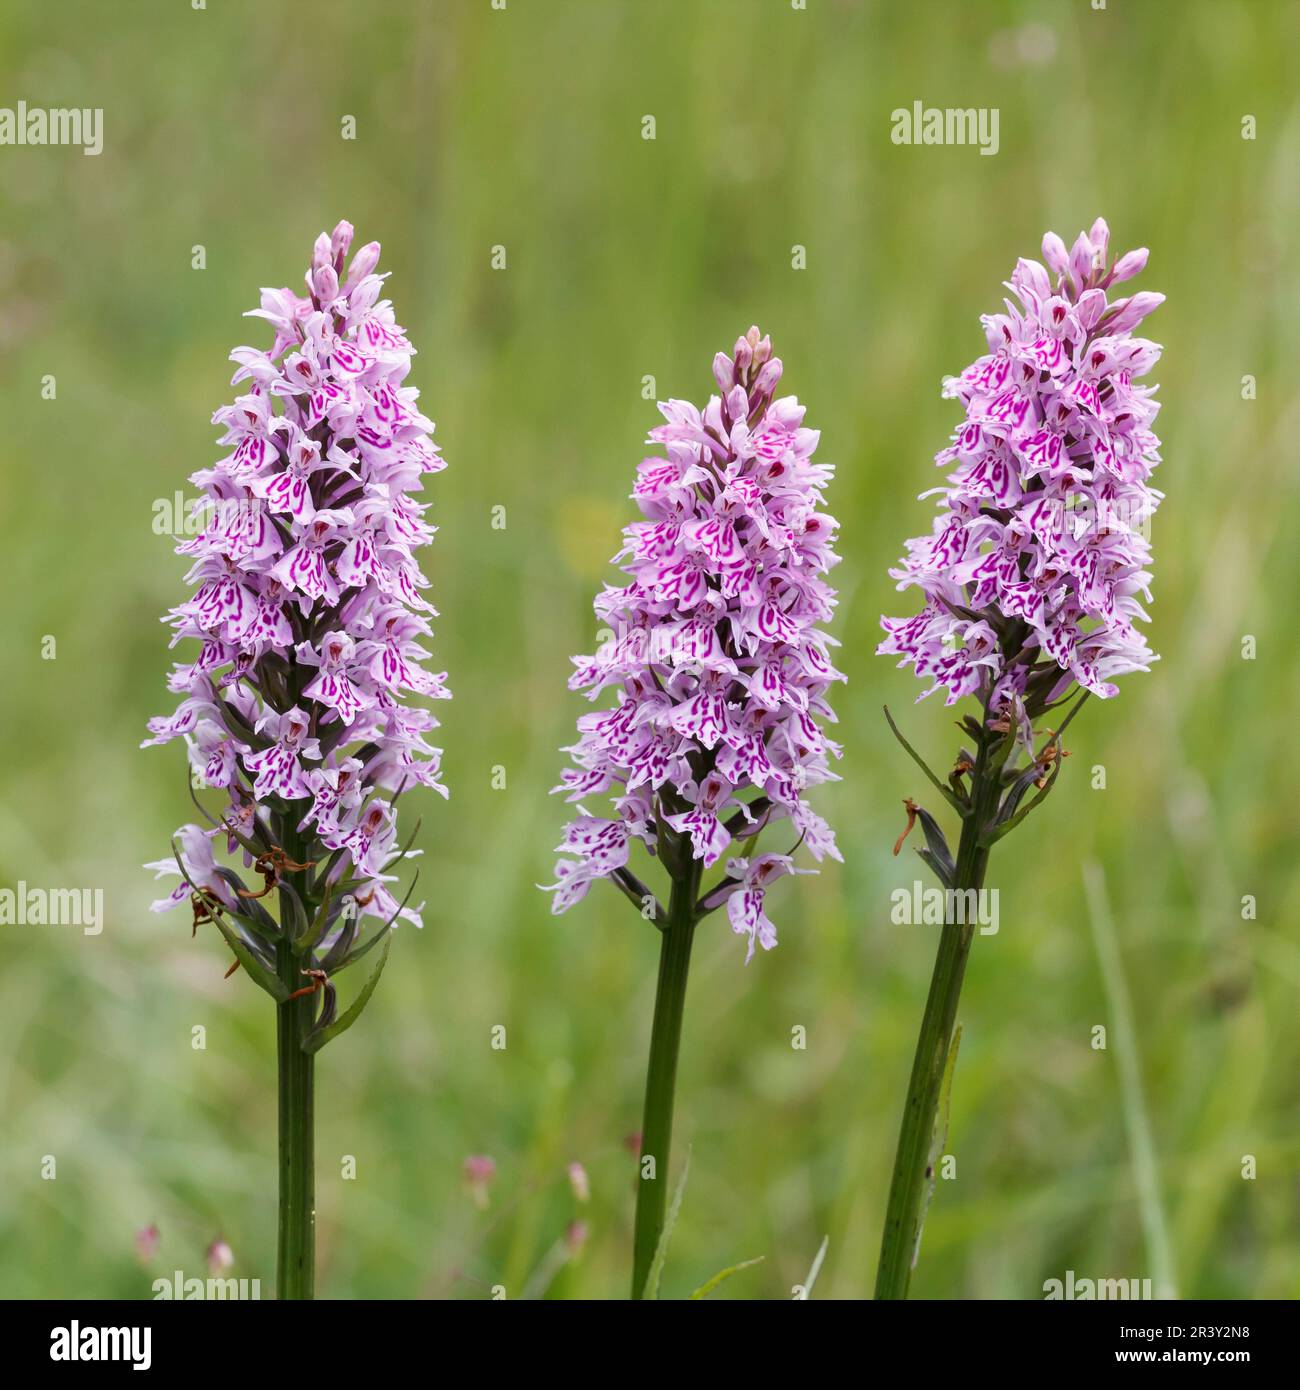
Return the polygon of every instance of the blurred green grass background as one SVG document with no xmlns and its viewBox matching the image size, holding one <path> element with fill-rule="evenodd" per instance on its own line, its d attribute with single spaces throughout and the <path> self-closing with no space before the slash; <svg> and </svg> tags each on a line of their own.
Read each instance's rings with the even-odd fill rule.
<svg viewBox="0 0 1300 1390">
<path fill-rule="evenodd" d="M 950 714 L 874 653 L 880 611 L 901 611 L 885 570 L 929 518 L 930 461 L 957 419 L 939 381 L 974 358 L 1015 258 L 1106 215 L 1117 248 L 1152 248 L 1143 286 L 1169 295 L 1149 329 L 1164 345 L 1153 643 L 1164 660 L 1076 722 L 1057 794 L 994 858 L 1002 928 L 973 951 L 948 1146 L 959 1166 L 932 1205 L 914 1295 L 1035 1298 L 1048 1277 L 1150 1277 L 1114 1049 L 1093 1051 L 1090 1029 L 1113 1021 L 1083 894 L 1082 864 L 1101 866 L 1128 984 L 1178 1292 L 1187 1296 L 1295 1296 L 1300 1290 L 1295 786 L 1297 430 L 1297 6 L 1278 2 L 1030 0 L 900 5 L 832 0 L 541 0 L 285 4 L 10 1 L 0 13 L 0 103 L 104 107 L 105 151 L 0 148 L 2 716 L 0 883 L 103 888 L 106 929 L 0 927 L 0 1296 L 148 1296 L 154 1276 L 202 1273 L 204 1246 L 224 1234 L 243 1274 L 273 1290 L 275 1186 L 273 1013 L 206 930 L 192 942 L 184 913 L 152 917 L 149 861 L 190 813 L 179 749 L 137 751 L 146 717 L 169 708 L 164 610 L 178 600 L 185 563 L 152 528 L 153 506 L 218 457 L 210 412 L 230 398 L 228 350 L 270 337 L 241 315 L 264 285 L 299 284 L 315 234 L 344 215 L 382 245 L 398 316 L 421 351 L 414 372 L 451 467 L 434 481 L 436 653 L 456 696 L 439 709 L 452 802 L 421 799 L 425 931 L 403 930 L 367 1016 L 318 1068 L 320 1292 L 327 1297 L 522 1295 L 572 1220 L 587 1222 L 586 1244 L 547 1287 L 550 1296 L 624 1296 L 635 1168 L 623 1141 L 637 1128 L 658 943 L 611 890 L 552 920 L 544 894 L 563 811 L 547 794 L 583 703 L 565 690 L 569 654 L 593 647 L 590 601 L 633 508 L 626 495 L 655 411 L 641 391 L 704 400 L 712 355 L 755 321 L 769 332 L 838 472 L 829 500 L 841 522 L 842 782 L 819 793 L 847 863 L 781 886 L 771 904 L 782 945 L 752 964 L 717 917 L 701 933 L 688 1008 L 678 1106 L 678 1161 L 692 1145 L 692 1173 L 664 1284 L 677 1297 L 733 1261 L 765 1255 L 715 1297 L 788 1297 L 829 1235 L 817 1298 L 869 1295 L 899 1112 L 934 949 L 933 932 L 889 923 L 890 890 L 923 874 L 889 852 L 919 777 L 883 727 L 882 702 L 936 762 L 956 750 Z M 913 103 L 999 107 L 1001 151 L 892 146 L 889 112 Z M 460 1164 L 474 1152 L 498 1163 L 486 1213 L 465 1194 Z M 136 1262 L 132 1233 L 155 1222 L 162 1237 L 153 1266 Z M 565 1175 L 574 1160 L 590 1172 L 591 1202 L 577 1203 Z"/>
</svg>

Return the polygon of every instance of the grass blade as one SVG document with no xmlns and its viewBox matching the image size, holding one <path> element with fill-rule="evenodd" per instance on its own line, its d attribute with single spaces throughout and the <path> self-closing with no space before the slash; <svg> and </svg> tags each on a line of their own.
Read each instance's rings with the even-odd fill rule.
<svg viewBox="0 0 1300 1390">
<path fill-rule="evenodd" d="M 692 1292 L 689 1298 L 693 1301 L 704 1299 L 716 1288 L 737 1272 L 754 1266 L 763 1262 L 766 1256 L 760 1256 L 730 1266 L 720 1271 Z"/>
<path fill-rule="evenodd" d="M 646 1279 L 644 1299 L 658 1299 L 661 1277 L 673 1231 L 679 1215 L 690 1168 L 690 1149 L 688 1149 L 682 1172 L 674 1192 Z"/>
</svg>

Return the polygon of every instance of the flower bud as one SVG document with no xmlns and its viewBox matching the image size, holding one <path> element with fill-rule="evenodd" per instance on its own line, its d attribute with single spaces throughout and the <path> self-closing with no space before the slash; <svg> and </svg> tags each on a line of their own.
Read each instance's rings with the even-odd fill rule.
<svg viewBox="0 0 1300 1390">
<path fill-rule="evenodd" d="M 363 246 L 354 256 L 349 268 L 345 286 L 345 290 L 350 290 L 374 270 L 379 261 L 381 248 L 379 242 L 370 242 Z"/>
<path fill-rule="evenodd" d="M 713 363 L 713 374 L 720 391 L 725 399 L 735 382 L 735 370 L 733 362 L 725 353 L 720 352 L 715 355 Z"/>
<path fill-rule="evenodd" d="M 1095 254 L 1091 241 L 1086 233 L 1081 231 L 1070 251 L 1069 270 L 1076 286 L 1080 288 L 1086 283 L 1095 267 Z"/>
<path fill-rule="evenodd" d="M 1143 247 L 1126 253 L 1117 260 L 1111 272 L 1110 279 L 1112 283 L 1119 283 L 1133 278 L 1143 270 L 1147 263 L 1149 252 L 1147 248 Z"/>
<path fill-rule="evenodd" d="M 208 1269 L 212 1275 L 222 1274 L 231 1268 L 234 1263 L 234 1256 L 231 1248 L 224 1238 L 218 1236 L 208 1247 L 205 1256 Z"/>
<path fill-rule="evenodd" d="M 331 239 L 323 232 L 317 238 L 313 248 L 312 267 L 313 271 L 329 263 L 332 259 Z"/>
<path fill-rule="evenodd" d="M 1115 316 L 1106 324 L 1107 332 L 1114 334 L 1132 330 L 1148 315 L 1164 302 L 1165 296 L 1161 293 L 1142 291 L 1125 300 L 1117 301 Z"/>
<path fill-rule="evenodd" d="M 315 271 L 313 277 L 313 290 L 320 306 L 324 306 L 332 303 L 338 298 L 339 286 L 337 273 L 332 264 L 326 264 Z"/>
<path fill-rule="evenodd" d="M 762 367 L 757 376 L 754 388 L 754 395 L 760 399 L 771 394 L 780 380 L 783 372 L 783 365 L 780 358 L 770 358 Z"/>
<path fill-rule="evenodd" d="M 331 236 L 331 260 L 337 270 L 341 269 L 343 261 L 349 251 L 354 235 L 354 226 L 346 220 L 341 220 L 335 227 Z"/>
<path fill-rule="evenodd" d="M 1069 263 L 1069 254 L 1062 239 L 1056 233 L 1049 232 L 1044 235 L 1041 247 L 1044 259 L 1051 270 L 1059 275 L 1065 272 Z"/>
</svg>

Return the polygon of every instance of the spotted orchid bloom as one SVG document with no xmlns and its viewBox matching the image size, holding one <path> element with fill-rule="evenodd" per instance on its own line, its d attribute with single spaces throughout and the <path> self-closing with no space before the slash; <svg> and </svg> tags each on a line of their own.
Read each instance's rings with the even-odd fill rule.
<svg viewBox="0 0 1300 1390">
<path fill-rule="evenodd" d="M 565 828 L 551 893 L 557 914 L 583 899 L 593 881 L 607 877 L 637 902 L 654 900 L 628 867 L 634 841 L 669 864 L 669 873 L 712 868 L 761 832 L 785 825 L 791 848 L 802 842 L 816 859 L 840 858 L 830 827 L 806 800 L 807 790 L 834 777 L 829 764 L 842 751 L 823 730 L 835 717 L 826 698 L 831 683 L 843 678 L 829 660 L 835 641 L 824 630 L 837 600 L 824 576 L 840 559 L 832 548 L 837 522 L 823 510 L 823 492 L 834 470 L 813 460 L 819 435 L 804 425 L 804 409 L 793 396 L 774 397 L 783 369 L 767 338 L 753 329 L 713 362 L 718 393 L 703 409 L 676 399 L 658 407 L 665 420 L 648 438 L 661 451 L 639 465 L 632 495 L 644 518 L 624 528 L 624 546 L 614 558 L 628 580 L 597 595 L 594 611 L 608 638 L 594 655 L 575 658 L 570 687 L 594 702 L 612 691 L 612 704 L 578 719 L 579 740 L 566 750 L 574 760 L 557 787 L 583 814 Z M 738 856 L 707 896 L 710 909 L 734 896 L 744 909 L 729 909 L 734 930 L 770 949 L 777 941 L 744 856 Z M 590 814 L 586 801 L 609 794 L 614 815 Z"/>
<path fill-rule="evenodd" d="M 783 875 L 815 872 L 796 868 L 791 855 L 766 854 L 750 860 L 740 856 L 727 863 L 727 881 L 716 893 L 717 899 L 726 903 L 729 918 L 734 932 L 748 938 L 746 964 L 753 956 L 756 942 L 769 950 L 776 944 L 775 928 L 765 914 L 765 895 L 771 884 Z M 706 906 L 713 906 L 712 900 L 706 900 Z"/>
<path fill-rule="evenodd" d="M 214 868 L 213 845 L 224 839 L 230 852 L 243 848 L 245 865 L 281 848 L 291 833 L 301 859 L 318 865 L 317 904 L 339 888 L 321 944 L 337 948 L 347 917 L 402 917 L 421 926 L 419 908 L 395 901 L 389 870 L 400 858 L 393 801 L 402 789 L 418 783 L 442 793 L 439 750 L 427 740 L 439 721 L 408 697 L 448 698 L 444 677 L 421 669 L 433 610 L 415 552 L 434 536 L 419 495 L 424 477 L 444 468 L 415 389 L 405 384 L 414 351 L 381 292 L 377 242 L 361 248 L 345 270 L 354 230 L 345 222 L 317 240 L 304 294 L 267 289 L 253 313 L 275 331 L 270 351 L 243 346 L 231 354 L 242 395 L 215 413 L 225 457 L 192 476 L 206 524 L 177 550 L 191 559 L 192 596 L 169 613 L 173 647 L 189 638 L 199 644 L 199 657 L 175 667 L 168 689 L 181 698 L 176 714 L 150 720 L 148 745 L 184 738 L 200 786 L 223 790 L 228 801 L 209 830 L 187 825 L 178 834 L 177 860 L 150 866 L 186 879 L 156 910 L 171 908 L 199 887 L 212 890 L 235 918 L 234 929 L 251 954 L 271 965 L 265 941 L 239 920 L 234 871 Z"/>
<path fill-rule="evenodd" d="M 188 899 L 194 884 L 213 894 L 228 908 L 236 908 L 237 902 L 230 886 L 219 874 L 211 838 L 198 826 L 188 825 L 177 830 L 180 857 L 185 869 L 185 876 L 174 858 L 147 863 L 144 867 L 154 871 L 156 880 L 180 878 L 180 882 L 163 898 L 150 905 L 153 912 L 167 911 Z"/>
<path fill-rule="evenodd" d="M 1004 312 L 983 316 L 989 351 L 944 385 L 944 394 L 961 402 L 966 416 L 935 461 L 949 471 L 930 534 L 909 541 L 902 563 L 890 572 L 900 590 L 919 588 L 924 605 L 913 617 L 881 619 L 887 636 L 877 649 L 909 665 L 951 704 L 993 682 L 991 712 L 1025 721 L 1058 700 L 1073 686 L 1106 699 L 1117 693 L 1114 677 L 1147 669 L 1155 658 L 1139 628 L 1150 596 L 1149 522 L 1162 496 L 1148 482 L 1160 459 L 1160 443 L 1151 427 L 1159 408 L 1153 386 L 1138 384 L 1160 357 L 1161 347 L 1133 332 L 1165 296 L 1145 291 L 1112 299 L 1113 290 L 1146 267 L 1145 248 L 1108 260 L 1109 228 L 1101 218 L 1068 249 L 1053 232 L 1043 238 L 1044 264 L 1021 258 L 1012 274 Z"/>
</svg>

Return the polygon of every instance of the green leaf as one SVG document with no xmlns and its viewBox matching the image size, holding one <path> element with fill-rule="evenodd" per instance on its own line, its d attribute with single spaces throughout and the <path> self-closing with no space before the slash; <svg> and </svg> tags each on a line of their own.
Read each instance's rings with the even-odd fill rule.
<svg viewBox="0 0 1300 1390">
<path fill-rule="evenodd" d="M 314 1053 L 335 1037 L 347 1030 L 358 1018 L 374 992 L 387 960 L 391 944 L 391 933 L 386 941 L 375 969 L 350 1007 L 332 1023 L 325 1027 L 316 1029 L 307 1036 L 303 1043 L 303 1050 Z"/>
<path fill-rule="evenodd" d="M 281 915 L 281 927 L 293 947 L 295 954 L 302 954 L 304 940 L 309 930 L 309 919 L 307 909 L 296 889 L 283 875 L 277 875 L 275 886 L 278 892 Z"/>
<path fill-rule="evenodd" d="M 985 849 L 990 848 L 1004 836 L 1019 825 L 1046 797 L 1052 789 L 1062 764 L 1059 758 L 1053 765 L 1042 788 L 1038 792 L 1027 804 L 1006 819 L 998 823 L 980 837 L 980 847 Z M 1013 791 L 1019 790 L 1020 783 Z"/>
<path fill-rule="evenodd" d="M 332 976 L 350 962 L 348 957 L 359 936 L 360 931 L 359 918 L 355 913 L 344 916 L 341 912 L 337 915 L 341 918 L 337 935 L 327 951 L 323 955 L 316 957 L 318 966 Z M 371 945 L 387 932 L 386 926 L 379 929 L 371 939 Z"/>
<path fill-rule="evenodd" d="M 360 945 L 350 945 L 337 965 L 332 967 L 332 973 L 335 974 L 360 960 L 381 940 L 389 936 L 394 923 L 411 897 L 419 880 L 419 870 L 417 870 L 403 898 L 388 920 L 369 938 Z"/>
<path fill-rule="evenodd" d="M 716 1288 L 737 1272 L 754 1266 L 764 1261 L 765 1256 L 761 1256 L 732 1265 L 720 1271 L 692 1292 L 690 1296 L 691 1301 L 704 1299 Z"/>
<path fill-rule="evenodd" d="M 682 1172 L 672 1198 L 646 1279 L 643 1298 L 653 1300 L 658 1299 L 660 1282 L 672 1234 L 679 1215 L 690 1168 L 690 1149 L 688 1149 Z"/>
<path fill-rule="evenodd" d="M 214 686 L 212 690 L 219 717 L 230 733 L 238 740 L 249 745 L 256 750 L 265 750 L 271 746 L 271 741 L 262 735 L 258 734 L 219 693 Z"/>
<path fill-rule="evenodd" d="M 218 912 L 212 919 L 247 973 L 254 982 L 279 1002 L 283 1002 L 290 992 L 275 973 L 254 956 L 234 930 L 223 919 Z"/>
<path fill-rule="evenodd" d="M 1020 804 L 1030 787 L 1045 777 L 1044 768 L 1036 762 L 1032 762 L 1025 768 L 1018 771 L 1013 783 L 998 806 L 994 819 L 981 836 L 981 845 L 992 844 L 990 837 L 1001 826 L 1016 817 Z M 1053 766 L 1059 766 L 1059 762 Z"/>
<path fill-rule="evenodd" d="M 309 889 L 309 896 L 314 898 L 328 882 L 333 871 L 348 852 L 345 845 L 331 853 L 312 880 Z M 335 892 L 341 893 L 346 890 L 338 883 L 334 883 L 333 887 Z"/>
<path fill-rule="evenodd" d="M 391 937 L 392 930 L 391 921 L 375 931 L 370 937 L 359 944 L 350 947 L 339 962 L 331 967 L 332 974 L 337 974 L 363 958 L 381 941 Z"/>
<path fill-rule="evenodd" d="M 1016 720 L 1008 716 L 1008 731 L 996 744 L 988 761 L 988 775 L 1001 777 L 1004 768 L 1016 744 L 1018 730 Z"/>
<path fill-rule="evenodd" d="M 304 954 L 314 951 L 327 933 L 331 924 L 330 907 L 333 889 L 327 882 L 314 919 L 297 948 L 299 953 Z"/>
<path fill-rule="evenodd" d="M 933 1127 L 927 1167 L 928 1178 L 918 1215 L 915 1242 L 912 1254 L 912 1264 L 915 1265 L 925 1221 L 937 1182 L 937 1166 L 943 1154 L 948 1134 L 951 1091 L 957 1056 L 962 1034 L 961 1024 L 956 1024 L 943 1073 L 938 1106 Z"/>
<path fill-rule="evenodd" d="M 951 789 L 943 784 L 901 733 L 894 721 L 888 707 L 884 706 L 884 713 L 890 728 L 897 740 L 933 785 L 953 808 L 960 814 L 966 813 L 964 804 Z"/>
<path fill-rule="evenodd" d="M 224 910 L 255 932 L 271 945 L 277 944 L 280 937 L 280 928 L 256 899 L 240 896 L 240 890 L 247 886 L 236 872 L 224 866 L 217 865 L 216 872 L 234 891 L 237 898 L 243 905 L 243 911 L 236 911 L 228 908 Z"/>
<path fill-rule="evenodd" d="M 374 880 L 364 875 L 349 875 L 339 880 L 331 885 L 335 896 L 341 898 L 350 894 L 354 894 L 356 889 L 364 886 Z"/>
<path fill-rule="evenodd" d="M 1058 728 L 1045 742 L 1043 747 L 1006 796 L 998 812 L 998 819 L 980 835 L 980 848 L 989 848 L 1023 821 L 1027 815 L 1045 799 L 1052 789 L 1063 762 L 1059 756 L 1054 760 L 1044 785 L 1023 808 L 1018 809 L 1020 801 L 1028 789 L 1042 774 L 1042 759 L 1049 749 L 1058 747 L 1065 730 L 1088 698 L 1089 692 L 1084 690 Z"/>
</svg>

